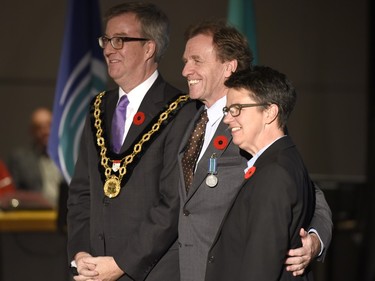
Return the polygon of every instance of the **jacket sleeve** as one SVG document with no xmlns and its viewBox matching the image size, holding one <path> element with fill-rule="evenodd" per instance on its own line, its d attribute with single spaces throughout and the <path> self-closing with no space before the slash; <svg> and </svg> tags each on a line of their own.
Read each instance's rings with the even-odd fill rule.
<svg viewBox="0 0 375 281">
<path fill-rule="evenodd" d="M 331 241 L 332 235 L 333 224 L 331 211 L 326 200 L 323 191 L 314 183 L 315 189 L 316 203 L 315 210 L 309 229 L 315 229 L 317 232 L 323 244 L 323 250 L 317 259 L 319 261 L 324 261 L 326 253 Z"/>
<path fill-rule="evenodd" d="M 178 235 L 179 198 L 178 181 L 179 181 L 177 165 L 177 153 L 184 131 L 190 119 L 186 118 L 192 114 L 184 107 L 171 123 L 158 138 L 157 141 L 163 143 L 161 150 L 158 154 L 162 165 L 160 169 L 158 183 L 158 196 L 148 214 L 147 218 L 141 222 L 136 232 L 132 241 L 120 255 L 114 257 L 118 264 L 124 265 L 123 269 L 129 276 L 135 280 L 143 280 L 167 252 L 177 239 Z M 171 266 L 169 270 L 178 270 L 178 255 Z"/>
<path fill-rule="evenodd" d="M 83 133 L 81 139 L 81 143 L 78 157 L 73 177 L 69 187 L 69 195 L 67 204 L 68 210 L 67 216 L 68 234 L 68 241 L 67 245 L 68 253 L 68 260 L 69 262 L 73 260 L 76 253 L 82 251 L 90 253 L 90 243 L 89 239 L 90 235 L 90 226 L 89 222 L 90 216 L 90 192 L 89 179 L 88 162 L 87 139 L 91 135 L 90 128 L 89 118 L 87 117 Z"/>
</svg>

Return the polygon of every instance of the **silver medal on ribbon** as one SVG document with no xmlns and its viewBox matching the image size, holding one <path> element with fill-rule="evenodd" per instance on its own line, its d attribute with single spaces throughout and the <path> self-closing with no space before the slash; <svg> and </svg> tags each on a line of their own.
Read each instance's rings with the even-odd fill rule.
<svg viewBox="0 0 375 281">
<path fill-rule="evenodd" d="M 216 175 L 217 173 L 217 160 L 216 155 L 214 152 L 209 159 L 208 168 L 208 175 L 206 178 L 206 183 L 208 187 L 213 188 L 217 185 L 218 181 L 218 179 Z"/>
</svg>

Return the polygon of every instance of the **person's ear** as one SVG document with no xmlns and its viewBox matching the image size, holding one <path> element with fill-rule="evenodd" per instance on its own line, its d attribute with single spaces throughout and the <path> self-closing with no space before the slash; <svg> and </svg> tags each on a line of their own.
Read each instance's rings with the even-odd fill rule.
<svg viewBox="0 0 375 281">
<path fill-rule="evenodd" d="M 275 104 L 271 104 L 267 107 L 266 112 L 266 124 L 270 124 L 274 122 L 277 118 L 279 113 L 279 107 Z"/>
<path fill-rule="evenodd" d="M 156 51 L 156 43 L 152 40 L 150 40 L 146 42 L 145 45 L 146 48 L 145 51 L 146 58 L 149 59 L 153 57 L 154 55 L 155 57 Z"/>
<path fill-rule="evenodd" d="M 231 76 L 236 70 L 238 65 L 238 62 L 235 58 L 234 60 L 226 62 L 225 69 L 225 77 L 227 78 Z"/>
</svg>

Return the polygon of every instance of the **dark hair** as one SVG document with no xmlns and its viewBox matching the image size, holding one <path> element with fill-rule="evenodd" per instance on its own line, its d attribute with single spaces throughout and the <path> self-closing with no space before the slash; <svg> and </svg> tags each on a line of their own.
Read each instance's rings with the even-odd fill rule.
<svg viewBox="0 0 375 281">
<path fill-rule="evenodd" d="M 244 89 L 250 92 L 249 95 L 258 103 L 276 104 L 279 107 L 278 122 L 280 128 L 285 129 L 288 118 L 293 110 L 296 102 L 296 94 L 295 89 L 291 83 L 287 78 L 286 75 L 279 72 L 269 67 L 263 66 L 255 66 L 251 69 L 249 68 L 245 70 L 233 73 L 225 82 L 225 86 L 229 88 L 240 89 Z"/>
<path fill-rule="evenodd" d="M 108 21 L 114 17 L 127 13 L 134 13 L 140 22 L 141 26 L 141 36 L 155 41 L 156 45 L 156 50 L 155 61 L 158 63 L 165 53 L 167 48 L 169 44 L 169 29 L 170 27 L 169 20 L 165 13 L 162 11 L 155 5 L 151 3 L 141 2 L 127 2 L 114 6 L 107 11 L 104 16 L 104 22 L 106 27 Z"/>
<path fill-rule="evenodd" d="M 218 59 L 222 62 L 228 61 L 236 59 L 238 63 L 237 71 L 239 71 L 251 67 L 253 59 L 253 55 L 250 49 L 247 41 L 244 35 L 240 32 L 234 27 L 227 24 L 226 22 L 221 20 L 215 21 L 204 21 L 195 25 L 189 27 L 185 33 L 185 37 L 186 41 L 200 34 L 211 35 L 213 38 L 213 43 L 217 53 Z"/>
</svg>

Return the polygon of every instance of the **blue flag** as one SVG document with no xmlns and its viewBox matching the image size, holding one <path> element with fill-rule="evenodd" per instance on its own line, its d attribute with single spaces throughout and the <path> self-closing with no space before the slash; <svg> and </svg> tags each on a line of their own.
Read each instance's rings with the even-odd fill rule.
<svg viewBox="0 0 375 281">
<path fill-rule="evenodd" d="M 48 148 L 48 152 L 50 156 L 57 165 L 68 183 L 70 182 L 73 172 L 79 148 L 79 143 L 90 101 L 94 95 L 106 88 L 107 72 L 103 57 L 102 51 L 98 45 L 97 38 L 102 35 L 99 7 L 97 0 L 69 0 L 68 2 L 62 52 L 60 63 L 56 90 L 53 109 L 53 119 Z"/>
<path fill-rule="evenodd" d="M 256 23 L 254 7 L 252 0 L 229 0 L 228 9 L 228 14 L 227 18 L 228 22 L 234 26 L 245 35 L 249 43 L 251 49 L 253 53 L 254 59 L 253 63 L 258 65 L 258 53 L 256 39 Z"/>
</svg>

